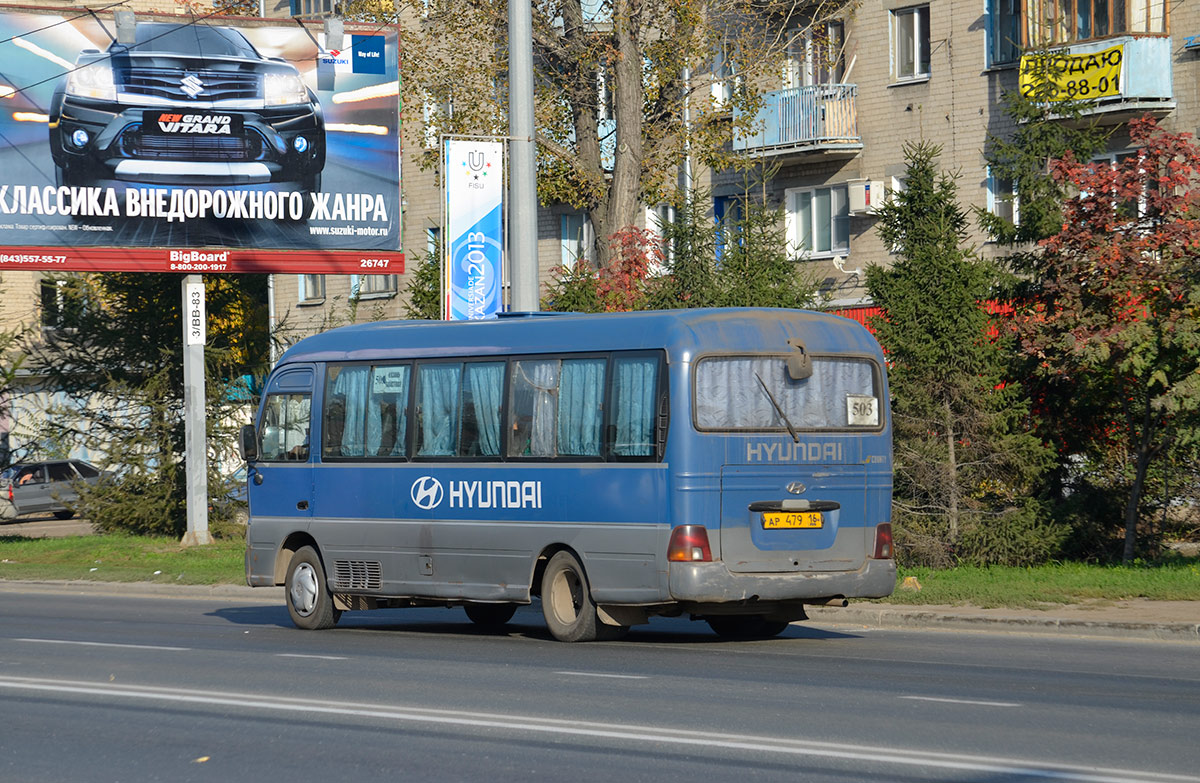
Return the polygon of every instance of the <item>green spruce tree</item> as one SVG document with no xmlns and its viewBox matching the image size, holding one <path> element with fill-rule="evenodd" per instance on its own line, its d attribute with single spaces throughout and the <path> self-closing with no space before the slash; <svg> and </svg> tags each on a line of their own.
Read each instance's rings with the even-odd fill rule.
<svg viewBox="0 0 1200 783">
<path fill-rule="evenodd" d="M 1045 524 L 1043 509 L 1029 498 L 1029 489 L 1046 464 L 1048 451 L 1027 430 L 1028 403 L 1006 373 L 1008 355 L 1001 338 L 990 337 L 986 301 L 993 293 L 996 270 L 966 245 L 968 216 L 958 203 L 956 178 L 935 168 L 941 148 L 922 142 L 905 146 L 906 184 L 880 212 L 879 235 L 899 256 L 890 269 L 872 265 L 867 271 L 867 290 L 883 312 L 874 322 L 877 337 L 889 355 L 895 450 L 895 517 L 902 558 L 939 567 L 963 560 L 979 563 L 1027 563 L 1050 556 L 1062 535 Z"/>
</svg>

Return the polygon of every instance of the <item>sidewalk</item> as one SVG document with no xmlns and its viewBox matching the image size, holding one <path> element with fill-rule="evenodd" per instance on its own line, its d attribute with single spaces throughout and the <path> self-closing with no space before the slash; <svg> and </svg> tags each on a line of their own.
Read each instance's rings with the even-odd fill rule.
<svg viewBox="0 0 1200 783">
<path fill-rule="evenodd" d="M 935 605 L 899 605 L 858 602 L 844 608 L 810 607 L 808 612 L 812 623 L 873 628 L 892 628 L 994 631 L 1200 642 L 1200 602 L 1132 599 L 1049 606 L 1043 609 L 984 608 L 965 606 Z"/>
<path fill-rule="evenodd" d="M 1108 638 L 1200 642 L 1200 602 L 1133 600 L 1049 606 L 1045 609 L 988 609 L 966 606 L 877 604 L 859 601 L 847 607 L 808 607 L 809 625 L 846 629 L 967 630 L 971 631 L 1104 637 Z M 228 584 L 209 586 L 79 581 L 66 582 L 0 581 L 0 593 L 32 590 L 105 595 L 149 595 L 170 598 L 221 598 L 244 603 L 283 605 L 283 588 L 255 588 Z"/>
</svg>

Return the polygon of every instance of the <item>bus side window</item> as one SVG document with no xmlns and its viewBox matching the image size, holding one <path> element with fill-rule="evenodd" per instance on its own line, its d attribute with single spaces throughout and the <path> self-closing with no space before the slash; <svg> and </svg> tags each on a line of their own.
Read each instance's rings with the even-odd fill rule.
<svg viewBox="0 0 1200 783">
<path fill-rule="evenodd" d="M 308 394 L 272 394 L 267 397 L 262 420 L 260 442 L 260 461 L 308 461 L 311 399 Z"/>
<path fill-rule="evenodd" d="M 543 360 L 524 360 L 514 362 L 511 385 L 510 408 L 510 436 L 508 450 L 509 456 L 553 457 L 557 455 L 556 430 L 560 361 L 556 359 Z"/>
<path fill-rule="evenodd" d="M 557 431 L 558 454 L 568 456 L 600 457 L 601 453 L 604 410 L 603 401 L 605 384 L 606 360 L 602 358 L 568 359 L 562 362 L 559 395 Z"/>
<path fill-rule="evenodd" d="M 466 364 L 464 371 L 464 386 L 462 396 L 462 427 L 459 448 L 459 456 L 500 456 L 500 422 L 505 362 L 479 362 Z"/>
<path fill-rule="evenodd" d="M 418 363 L 416 384 L 417 400 L 417 432 L 416 455 L 420 457 L 437 456 L 454 456 L 457 452 L 457 441 L 460 430 L 462 363 Z"/>
<path fill-rule="evenodd" d="M 611 453 L 616 457 L 646 457 L 655 455 L 655 425 L 659 359 L 652 356 L 619 357 L 614 358 L 613 403 L 614 408 L 611 419 Z"/>
</svg>

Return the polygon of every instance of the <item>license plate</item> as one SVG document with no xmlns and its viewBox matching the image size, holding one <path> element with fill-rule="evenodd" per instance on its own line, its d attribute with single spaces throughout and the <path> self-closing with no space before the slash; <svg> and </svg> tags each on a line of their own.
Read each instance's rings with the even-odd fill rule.
<svg viewBox="0 0 1200 783">
<path fill-rule="evenodd" d="M 768 529 L 794 529 L 798 528 L 809 529 L 818 529 L 823 528 L 823 517 L 821 512 L 764 512 L 763 517 L 763 528 Z"/>
</svg>

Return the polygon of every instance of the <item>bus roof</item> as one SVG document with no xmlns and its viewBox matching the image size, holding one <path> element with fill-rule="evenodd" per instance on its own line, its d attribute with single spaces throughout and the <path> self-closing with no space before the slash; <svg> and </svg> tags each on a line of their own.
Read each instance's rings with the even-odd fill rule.
<svg viewBox="0 0 1200 783">
<path fill-rule="evenodd" d="M 348 361 L 431 356 L 478 356 L 527 353 L 655 349 L 665 349 L 670 357 L 685 359 L 696 353 L 715 351 L 789 351 L 788 339 L 801 338 L 808 353 L 846 352 L 882 357 L 878 343 L 866 328 L 852 319 L 814 311 L 771 308 L 716 308 L 593 314 L 565 313 L 536 317 L 519 317 L 517 313 L 493 320 L 451 322 L 420 320 L 379 321 L 341 327 L 307 337 L 285 351 L 278 364 L 319 361 Z"/>
</svg>

